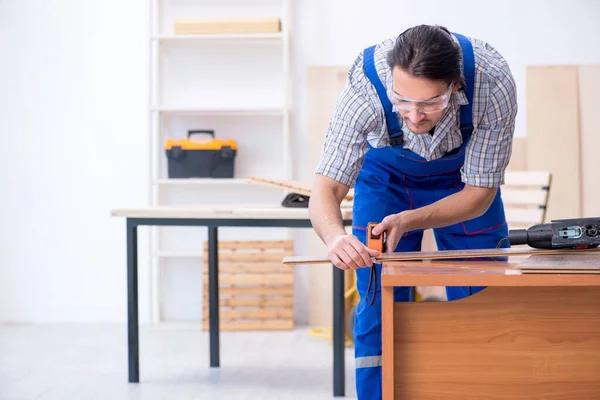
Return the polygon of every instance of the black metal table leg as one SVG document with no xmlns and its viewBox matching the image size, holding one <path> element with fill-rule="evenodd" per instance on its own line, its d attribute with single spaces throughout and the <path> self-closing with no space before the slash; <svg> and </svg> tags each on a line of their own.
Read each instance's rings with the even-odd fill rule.
<svg viewBox="0 0 600 400">
<path fill-rule="evenodd" d="M 128 219 L 126 224 L 127 228 L 127 283 L 128 309 L 128 356 L 129 382 L 139 382 L 139 346 L 138 291 L 138 253 L 137 226 L 134 221 Z"/>
<path fill-rule="evenodd" d="M 216 226 L 208 226 L 208 263 L 209 261 L 208 272 L 209 302 L 209 321 L 210 361 L 210 367 L 219 367 L 220 362 L 219 347 L 220 349 L 219 338 L 219 310 L 218 265 L 218 234 Z"/>
<path fill-rule="evenodd" d="M 334 266 L 333 267 L 333 353 L 334 397 L 341 397 L 345 396 L 345 324 L 344 279 L 344 271 Z"/>
</svg>

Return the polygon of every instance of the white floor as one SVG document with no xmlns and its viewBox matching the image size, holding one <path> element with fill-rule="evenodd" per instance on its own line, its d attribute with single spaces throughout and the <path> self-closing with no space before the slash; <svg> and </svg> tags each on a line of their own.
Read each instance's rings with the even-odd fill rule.
<svg viewBox="0 0 600 400">
<path fill-rule="evenodd" d="M 0 325 L 0 400 L 79 400 L 96 399 L 109 400 L 132 399 L 141 400 L 232 399 L 333 399 L 332 346 L 327 340 L 310 336 L 308 329 L 300 328 L 286 332 L 221 332 L 221 367 L 215 370 L 209 367 L 208 333 L 194 328 L 140 328 L 140 384 L 127 384 L 127 338 L 125 325 Z M 346 398 L 355 398 L 353 349 L 346 347 Z"/>
</svg>

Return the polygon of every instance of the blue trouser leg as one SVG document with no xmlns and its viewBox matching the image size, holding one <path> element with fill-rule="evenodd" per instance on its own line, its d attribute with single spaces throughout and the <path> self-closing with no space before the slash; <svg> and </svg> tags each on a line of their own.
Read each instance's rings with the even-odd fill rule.
<svg viewBox="0 0 600 400">
<path fill-rule="evenodd" d="M 373 298 L 373 286 L 367 294 L 370 272 L 370 268 L 364 268 L 357 270 L 357 286 L 360 296 L 356 311 L 354 333 L 355 348 L 356 382 L 357 396 L 359 400 L 382 399 L 381 342 L 381 265 L 376 263 L 377 288 L 374 303 L 370 306 L 367 301 Z M 396 251 L 417 251 L 421 250 L 422 232 L 416 232 L 403 237 L 396 248 Z M 409 301 L 412 288 L 408 287 L 395 287 L 395 301 Z M 365 234 L 357 230 L 356 235 L 364 244 Z"/>
<path fill-rule="evenodd" d="M 506 236 L 506 227 L 502 226 L 485 232 L 470 235 L 465 233 L 461 233 L 457 230 L 451 233 L 445 232 L 442 229 L 434 230 L 437 245 L 439 250 L 455 250 L 472 249 L 495 248 L 500 240 Z M 457 300 L 479 292 L 486 288 L 477 286 L 472 287 L 464 286 L 458 286 L 454 287 L 446 287 L 446 292 L 448 300 Z M 501 247 L 508 247 L 508 241 L 504 241 Z M 471 262 L 475 259 L 466 259 L 465 262 Z"/>
</svg>

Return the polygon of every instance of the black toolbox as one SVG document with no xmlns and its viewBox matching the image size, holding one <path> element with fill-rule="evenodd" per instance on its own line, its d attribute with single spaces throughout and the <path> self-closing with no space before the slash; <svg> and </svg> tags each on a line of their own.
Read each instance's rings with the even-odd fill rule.
<svg viewBox="0 0 600 400">
<path fill-rule="evenodd" d="M 165 144 L 165 150 L 168 163 L 168 178 L 234 178 L 234 165 L 237 152 L 237 144 L 235 140 L 225 140 L 215 138 L 214 130 L 193 130 L 188 132 L 187 138 L 178 140 L 172 139 L 167 140 Z M 196 134 L 207 134 L 213 137 L 209 140 L 205 141 L 196 141 L 191 139 L 191 136 Z"/>
</svg>

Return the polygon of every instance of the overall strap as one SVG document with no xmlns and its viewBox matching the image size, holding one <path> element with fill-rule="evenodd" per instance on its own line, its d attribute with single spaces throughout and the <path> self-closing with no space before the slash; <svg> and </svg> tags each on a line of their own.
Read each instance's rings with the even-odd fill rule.
<svg viewBox="0 0 600 400">
<path fill-rule="evenodd" d="M 475 82 L 475 62 L 473 50 L 471 42 L 464 36 L 453 32 L 452 34 L 456 37 L 459 42 L 462 49 L 464 74 L 466 82 L 465 92 L 469 104 L 461 106 L 460 115 L 460 128 L 463 135 L 463 141 L 465 142 L 469 140 L 473 129 L 472 118 L 473 98 Z"/>
<path fill-rule="evenodd" d="M 387 128 L 391 139 L 402 135 L 402 131 L 396 115 L 393 110 L 392 104 L 388 98 L 386 90 L 381 81 L 377 73 L 374 60 L 374 53 L 376 45 L 370 47 L 365 49 L 363 53 L 364 57 L 363 62 L 363 68 L 366 75 L 375 88 L 384 110 Z"/>
</svg>

